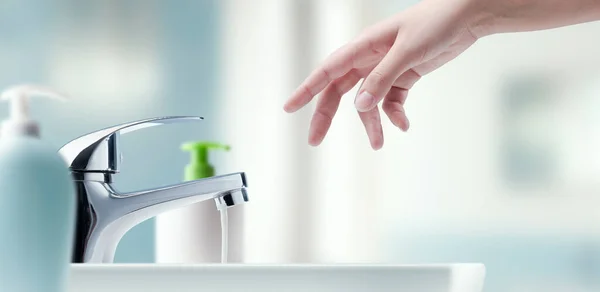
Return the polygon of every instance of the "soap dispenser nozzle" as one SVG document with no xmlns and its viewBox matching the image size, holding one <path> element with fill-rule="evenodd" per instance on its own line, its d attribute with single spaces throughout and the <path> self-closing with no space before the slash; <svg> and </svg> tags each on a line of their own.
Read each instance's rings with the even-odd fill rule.
<svg viewBox="0 0 600 292">
<path fill-rule="evenodd" d="M 186 166 L 185 173 L 185 179 L 186 181 L 199 179 L 204 178 L 211 177 L 215 175 L 214 167 L 210 163 L 208 157 L 208 151 L 214 149 L 218 149 L 228 151 L 230 150 L 230 146 L 214 142 L 190 142 L 182 145 L 182 149 L 191 152 L 191 159 L 190 163 Z"/>
<path fill-rule="evenodd" d="M 11 87 L 6 90 L 0 95 L 0 100 L 11 100 L 10 114 L 10 118 L 2 123 L 2 136 L 13 135 L 22 135 L 35 137 L 39 137 L 39 127 L 37 123 L 30 118 L 29 105 L 29 98 L 32 96 L 43 96 L 62 101 L 67 100 L 66 95 L 49 88 L 37 85 L 24 84 Z"/>
</svg>

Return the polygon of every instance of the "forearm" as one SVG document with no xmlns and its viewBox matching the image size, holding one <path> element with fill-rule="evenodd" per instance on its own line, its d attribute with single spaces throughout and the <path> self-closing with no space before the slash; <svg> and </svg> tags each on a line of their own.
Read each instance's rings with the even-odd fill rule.
<svg viewBox="0 0 600 292">
<path fill-rule="evenodd" d="M 473 29 L 477 34 L 486 35 L 498 33 L 516 32 L 542 30 L 600 20 L 600 0 L 470 0 L 472 3 L 473 18 L 472 25 Z"/>
</svg>

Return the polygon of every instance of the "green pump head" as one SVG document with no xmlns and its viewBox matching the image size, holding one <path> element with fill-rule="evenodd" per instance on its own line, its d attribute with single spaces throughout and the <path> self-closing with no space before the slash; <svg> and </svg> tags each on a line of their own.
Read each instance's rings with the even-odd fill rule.
<svg viewBox="0 0 600 292">
<path fill-rule="evenodd" d="M 191 155 L 190 163 L 186 166 L 185 171 L 185 179 L 186 181 L 199 179 L 204 178 L 211 177 L 215 175 L 215 171 L 213 166 L 209 164 L 208 154 L 209 150 L 218 149 L 228 151 L 230 148 L 230 146 L 217 143 L 213 142 L 190 142 L 182 145 L 182 150 L 190 151 Z"/>
</svg>

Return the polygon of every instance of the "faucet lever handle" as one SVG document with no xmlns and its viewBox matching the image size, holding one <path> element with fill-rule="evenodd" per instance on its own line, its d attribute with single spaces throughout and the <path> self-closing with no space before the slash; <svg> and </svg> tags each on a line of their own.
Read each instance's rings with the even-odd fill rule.
<svg viewBox="0 0 600 292">
<path fill-rule="evenodd" d="M 141 129 L 150 127 L 172 123 L 198 121 L 203 119 L 202 117 L 190 116 L 172 116 L 170 117 L 159 117 L 136 121 L 115 126 L 87 134 L 73 140 L 62 147 L 59 152 L 66 161 L 72 171 L 118 173 L 120 161 L 119 140 L 120 135 Z"/>
</svg>

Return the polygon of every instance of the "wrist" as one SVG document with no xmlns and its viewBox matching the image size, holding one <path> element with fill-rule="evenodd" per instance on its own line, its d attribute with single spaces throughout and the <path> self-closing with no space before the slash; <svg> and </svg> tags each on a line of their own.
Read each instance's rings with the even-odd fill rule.
<svg viewBox="0 0 600 292">
<path fill-rule="evenodd" d="M 600 1 L 596 0 L 546 0 L 542 1 L 532 0 L 462 0 L 466 1 L 469 13 L 469 18 L 468 27 L 476 37 L 481 37 L 493 34 L 513 32 L 534 31 L 554 28 L 593 21 L 600 20 Z"/>
<path fill-rule="evenodd" d="M 465 24 L 470 33 L 477 39 L 497 33 L 501 31 L 501 28 L 499 27 L 498 16 L 503 13 L 496 10 L 498 10 L 494 2 L 506 2 L 503 0 L 466 0 L 465 17 Z"/>
</svg>

